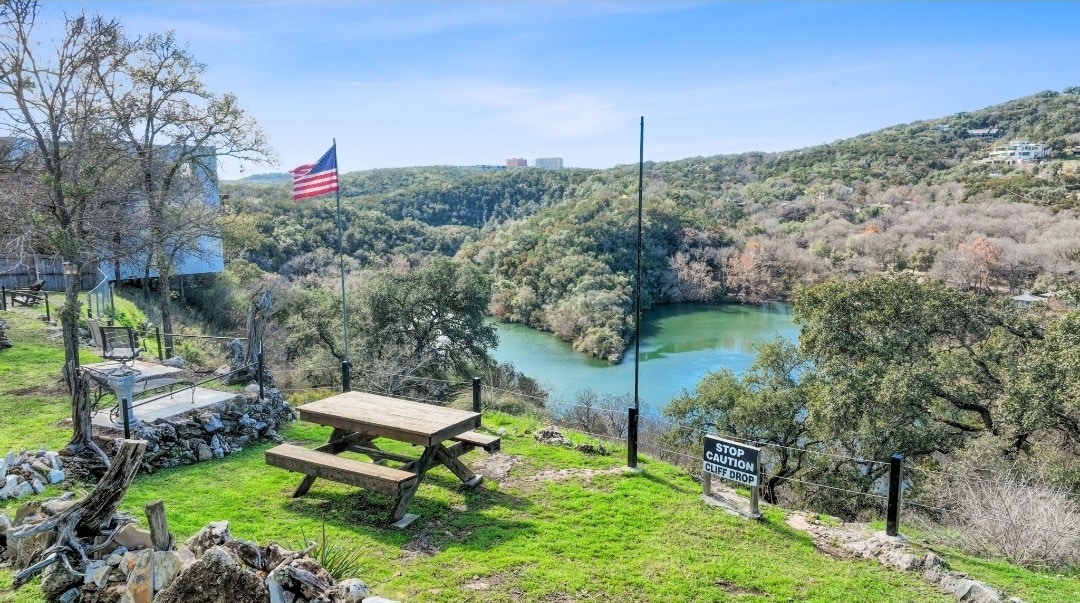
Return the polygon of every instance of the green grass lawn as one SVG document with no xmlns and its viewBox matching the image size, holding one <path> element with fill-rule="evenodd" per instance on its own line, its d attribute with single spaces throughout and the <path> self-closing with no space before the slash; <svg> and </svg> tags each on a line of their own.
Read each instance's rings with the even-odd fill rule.
<svg viewBox="0 0 1080 603">
<path fill-rule="evenodd" d="M 408 510 L 421 516 L 406 531 L 387 527 L 390 498 L 320 479 L 304 498 L 290 498 L 301 476 L 265 465 L 263 444 L 217 461 L 138 476 L 122 507 L 141 518 L 146 503 L 163 499 L 171 529 L 181 541 L 210 521 L 228 519 L 234 536 L 264 544 L 271 540 L 296 548 L 325 529 L 329 542 L 362 550 L 361 576 L 378 595 L 409 602 L 590 601 L 646 602 L 693 601 L 943 602 L 952 600 L 913 575 L 885 569 L 875 562 L 834 559 L 816 550 L 808 536 L 785 525 L 785 511 L 768 507 L 760 523 L 734 517 L 701 501 L 700 485 L 680 469 L 644 458 L 641 473 L 623 471 L 625 450 L 599 457 L 536 443 L 531 435 L 540 425 L 528 419 L 485 414 L 485 428 L 506 430 L 501 448 L 515 460 L 507 476 L 467 491 L 445 467 L 430 471 Z M 43 326 L 28 321 L 13 332 L 17 347 L 0 353 L 0 410 L 3 414 L 0 443 L 10 448 L 63 444 L 68 434 L 54 425 L 67 414 L 67 403 L 56 378 L 63 352 L 39 350 L 51 346 L 30 332 Z M 1027 601 L 1080 601 L 1075 588 L 1027 571 L 1009 586 Z M 0 568 L 0 603 L 35 603 L 45 600 L 33 585 L 11 592 L 11 572 Z M 298 422 L 282 431 L 288 440 L 305 444 L 325 441 L 330 429 Z M 50 389 L 36 414 L 22 411 L 25 399 L 37 400 L 43 387 Z M 486 459 L 486 454 L 477 450 L 463 458 L 468 464 Z M 8 503 L 0 512 L 12 514 L 16 505 Z M 973 565 L 969 571 L 978 578 L 982 570 Z"/>
</svg>

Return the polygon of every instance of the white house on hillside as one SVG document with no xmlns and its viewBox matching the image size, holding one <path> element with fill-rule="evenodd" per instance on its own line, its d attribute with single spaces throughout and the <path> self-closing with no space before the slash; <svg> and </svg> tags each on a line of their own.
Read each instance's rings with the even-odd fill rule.
<svg viewBox="0 0 1080 603">
<path fill-rule="evenodd" d="M 1010 141 L 1006 145 L 994 148 L 987 159 L 991 162 L 1020 163 L 1034 161 L 1050 157 L 1050 149 L 1041 143 L 1033 143 L 1026 141 Z"/>
</svg>

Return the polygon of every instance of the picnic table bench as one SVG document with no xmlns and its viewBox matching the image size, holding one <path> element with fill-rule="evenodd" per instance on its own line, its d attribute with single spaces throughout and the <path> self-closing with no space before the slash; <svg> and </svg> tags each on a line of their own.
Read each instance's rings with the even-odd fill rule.
<svg viewBox="0 0 1080 603">
<path fill-rule="evenodd" d="M 265 451 L 266 464 L 306 475 L 292 496 L 298 497 L 307 493 L 317 478 L 322 478 L 387 494 L 396 498 L 389 519 L 395 527 L 404 528 L 418 517 L 405 512 L 425 473 L 437 463 L 445 466 L 469 488 L 479 484 L 483 477 L 475 474 L 457 457 L 477 447 L 491 451 L 499 448 L 499 438 L 469 431 L 479 425 L 480 415 L 474 412 L 442 407 L 361 392 L 345 392 L 298 408 L 301 420 L 334 427 L 328 442 L 311 450 L 290 444 L 283 444 Z M 419 457 L 382 450 L 375 441 L 379 437 L 424 447 Z M 346 451 L 370 457 L 371 462 L 337 456 Z M 386 460 L 401 463 L 401 468 L 385 467 Z M 443 442 L 454 442 L 448 447 Z"/>
</svg>

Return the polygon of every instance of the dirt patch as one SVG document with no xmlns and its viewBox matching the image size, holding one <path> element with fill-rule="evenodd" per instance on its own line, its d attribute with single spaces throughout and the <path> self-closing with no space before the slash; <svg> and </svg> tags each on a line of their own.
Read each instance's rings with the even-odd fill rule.
<svg viewBox="0 0 1080 603">
<path fill-rule="evenodd" d="M 508 580 L 504 575 L 496 573 L 488 576 L 475 576 L 471 579 L 466 581 L 462 586 L 462 589 L 474 591 L 486 591 L 503 585 Z"/>
<path fill-rule="evenodd" d="M 403 546 L 403 560 L 407 562 L 422 558 L 433 557 L 441 551 L 441 547 L 437 541 L 437 532 L 441 525 L 437 520 L 426 524 Z"/>
<path fill-rule="evenodd" d="M 506 478 L 513 466 L 522 459 L 518 456 L 509 455 L 499 452 L 482 457 L 473 462 L 471 466 L 474 472 L 494 481 L 498 482 Z"/>
<path fill-rule="evenodd" d="M 539 483 L 558 482 L 581 479 L 587 482 L 599 475 L 621 474 L 625 471 L 622 467 L 601 470 L 589 469 L 574 469 L 544 470 L 532 475 L 506 479 L 502 483 L 510 486 L 525 487 Z"/>
<path fill-rule="evenodd" d="M 734 583 L 723 579 L 717 579 L 715 583 L 718 586 L 727 593 L 733 595 L 744 595 L 765 596 L 768 594 L 763 591 L 745 588 Z"/>
<path fill-rule="evenodd" d="M 871 535 L 865 524 L 823 522 L 814 515 L 800 512 L 792 512 L 788 515 L 786 523 L 791 527 L 806 533 L 811 537 L 815 548 L 832 557 L 840 559 L 853 557 L 853 552 L 844 545 L 866 540 Z"/>
</svg>

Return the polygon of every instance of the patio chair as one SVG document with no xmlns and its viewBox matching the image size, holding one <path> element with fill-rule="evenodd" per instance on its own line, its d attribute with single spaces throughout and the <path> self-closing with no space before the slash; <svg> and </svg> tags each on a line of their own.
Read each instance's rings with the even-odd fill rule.
<svg viewBox="0 0 1080 603">
<path fill-rule="evenodd" d="M 104 326 L 95 320 L 88 320 L 87 324 L 89 329 L 92 343 L 100 349 L 100 353 L 103 359 L 116 361 L 124 365 L 136 359 L 142 350 L 139 346 L 133 331 L 129 326 Z"/>
</svg>

